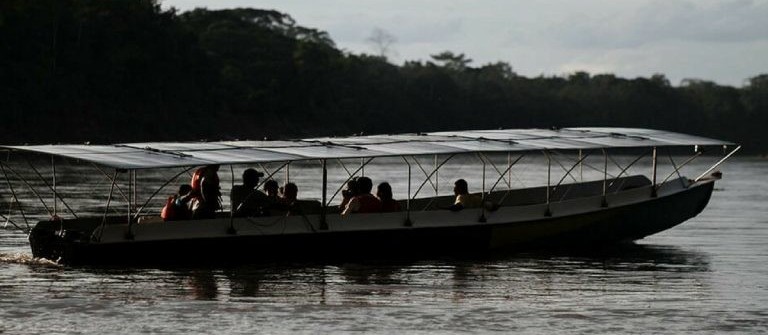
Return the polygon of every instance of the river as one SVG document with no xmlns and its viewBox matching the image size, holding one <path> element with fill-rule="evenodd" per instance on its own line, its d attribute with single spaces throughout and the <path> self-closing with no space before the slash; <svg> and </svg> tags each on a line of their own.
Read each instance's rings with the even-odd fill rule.
<svg viewBox="0 0 768 335">
<path fill-rule="evenodd" d="M 512 332 L 526 334 L 555 333 L 765 333 L 768 329 L 768 160 L 737 157 L 722 167 L 724 179 L 718 182 L 709 206 L 698 216 L 677 227 L 628 245 L 582 250 L 487 255 L 471 258 L 388 260 L 371 262 L 259 263 L 234 267 L 176 268 L 107 268 L 67 267 L 31 258 L 25 235 L 9 226 L 0 231 L 0 333 L 19 334 L 60 333 L 332 333 L 362 331 L 374 333 L 467 333 Z M 99 213 L 86 197 L 109 190 L 109 183 L 99 176 L 89 184 L 62 176 L 58 181 L 61 192 L 68 193 L 72 208 Z M 438 186 L 440 194 L 450 193 L 450 181 L 457 176 L 468 176 L 473 191 L 478 191 L 480 166 L 465 168 L 466 163 L 447 166 Z M 392 161 L 366 167 L 366 175 L 390 180 L 401 199 L 407 186 L 402 169 L 397 171 Z M 291 173 L 306 197 L 318 197 L 314 164 L 292 166 Z M 547 174 L 540 161 L 530 160 L 512 177 L 513 185 L 534 184 Z M 94 171 L 61 165 L 57 173 L 73 172 L 82 176 Z M 161 180 L 160 175 L 139 174 L 140 186 Z M 332 181 L 340 183 L 344 174 L 341 166 L 334 166 Z M 16 183 L 18 195 L 28 201 L 35 199 Z M 704 171 L 707 163 L 691 164 L 691 171 Z M 146 198 L 153 190 L 141 187 L 138 198 Z M 8 188 L 0 189 L 1 201 L 8 202 Z M 222 168 L 223 184 L 230 170 Z M 423 160 L 425 169 L 435 162 Z"/>
</svg>

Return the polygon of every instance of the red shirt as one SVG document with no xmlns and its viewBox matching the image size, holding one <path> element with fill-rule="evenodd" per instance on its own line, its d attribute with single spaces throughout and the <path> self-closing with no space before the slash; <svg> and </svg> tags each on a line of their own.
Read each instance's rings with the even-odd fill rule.
<svg viewBox="0 0 768 335">
<path fill-rule="evenodd" d="M 370 193 L 356 196 L 351 199 L 348 205 L 348 211 L 354 213 L 373 213 L 380 212 L 382 207 L 381 201 Z"/>
</svg>

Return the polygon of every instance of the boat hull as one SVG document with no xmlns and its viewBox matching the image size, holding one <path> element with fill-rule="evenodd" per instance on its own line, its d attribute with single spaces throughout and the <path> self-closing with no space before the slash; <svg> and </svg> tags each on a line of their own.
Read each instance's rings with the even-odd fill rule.
<svg viewBox="0 0 768 335">
<path fill-rule="evenodd" d="M 697 215 L 705 208 L 712 194 L 714 180 L 695 184 L 676 192 L 631 203 L 597 208 L 590 211 L 564 215 L 541 216 L 535 219 L 511 222 L 493 222 L 491 213 L 487 222 L 473 222 L 459 225 L 424 227 L 417 220 L 413 226 L 396 229 L 375 229 L 336 231 L 316 231 L 303 233 L 268 235 L 248 235 L 234 234 L 216 237 L 151 240 L 147 241 L 127 240 L 123 243 L 101 243 L 70 241 L 66 237 L 52 237 L 43 233 L 46 229 L 37 229 L 30 238 L 35 256 L 58 259 L 62 262 L 72 264 L 169 264 L 173 265 L 209 263 L 222 264 L 279 260 L 344 259 L 364 257 L 425 257 L 458 255 L 495 250 L 512 250 L 595 245 L 637 240 L 675 226 Z"/>
</svg>

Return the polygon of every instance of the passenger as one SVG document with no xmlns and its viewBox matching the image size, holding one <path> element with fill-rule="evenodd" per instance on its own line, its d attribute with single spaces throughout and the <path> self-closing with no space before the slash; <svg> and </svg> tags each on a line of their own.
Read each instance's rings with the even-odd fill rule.
<svg viewBox="0 0 768 335">
<path fill-rule="evenodd" d="M 370 193 L 373 187 L 371 179 L 366 177 L 360 177 L 357 179 L 358 189 L 359 193 L 350 200 L 341 215 L 346 215 L 350 213 L 371 213 L 380 212 L 382 207 L 381 201 Z"/>
<path fill-rule="evenodd" d="M 221 196 L 218 177 L 207 176 L 203 176 L 200 180 L 199 186 L 200 188 L 199 194 L 195 194 L 194 188 L 192 192 L 192 199 L 190 202 L 190 206 L 192 210 L 192 219 L 211 219 L 216 217 L 216 212 L 222 209 L 221 200 Z"/>
<path fill-rule="evenodd" d="M 187 220 L 192 217 L 192 213 L 188 205 L 189 201 L 192 199 L 191 195 L 192 187 L 187 184 L 182 184 L 179 188 L 178 193 L 169 197 L 161 212 L 161 218 L 165 221 Z"/>
<path fill-rule="evenodd" d="M 453 211 L 459 211 L 465 208 L 476 208 L 481 206 L 482 199 L 476 195 L 469 194 L 467 182 L 463 179 L 458 179 L 454 185 L 454 193 L 456 196 L 455 203 L 448 208 Z"/>
<path fill-rule="evenodd" d="M 261 214 L 265 216 L 270 216 L 270 209 L 278 208 L 279 200 L 279 193 L 278 182 L 272 179 L 268 179 L 264 184 L 263 189 L 266 194 L 264 202 L 262 206 Z"/>
<path fill-rule="evenodd" d="M 391 187 L 387 182 L 383 182 L 378 185 L 377 190 L 376 197 L 380 200 L 381 204 L 381 212 L 393 212 L 400 211 L 400 206 L 398 202 L 394 200 Z"/>
<path fill-rule="evenodd" d="M 265 192 L 267 197 L 274 202 L 277 202 L 278 196 L 278 182 L 272 179 L 270 179 L 265 182 L 263 187 L 264 191 Z"/>
<path fill-rule="evenodd" d="M 282 195 L 279 199 L 279 203 L 285 206 L 289 207 L 295 204 L 297 200 L 298 188 L 296 184 L 292 183 L 287 183 L 282 190 Z"/>
<path fill-rule="evenodd" d="M 197 169 L 193 174 L 190 184 L 192 189 L 191 194 L 192 199 L 190 205 L 192 209 L 193 219 L 202 218 L 210 218 L 215 217 L 215 211 L 222 209 L 220 199 L 221 195 L 220 190 L 220 183 L 218 175 L 219 165 L 209 165 Z"/>
<path fill-rule="evenodd" d="M 208 179 L 210 185 L 214 185 L 218 189 L 220 184 L 218 175 L 219 165 L 209 165 L 197 169 L 193 174 L 190 184 L 192 188 L 194 197 L 202 194 L 202 183 L 203 179 Z"/>
<path fill-rule="evenodd" d="M 244 171 L 242 175 L 243 185 L 234 185 L 230 193 L 230 199 L 234 215 L 239 217 L 256 216 L 261 215 L 264 207 L 267 205 L 268 200 L 266 195 L 257 189 L 259 182 L 259 178 L 265 174 L 250 168 Z"/>
<path fill-rule="evenodd" d="M 203 197 L 195 197 L 190 202 L 190 206 L 192 214 L 192 219 L 198 220 L 199 219 L 212 219 L 216 217 L 216 212 L 221 208 L 218 200 L 210 201 L 205 201 Z"/>
<path fill-rule="evenodd" d="M 342 191 L 342 195 L 343 199 L 339 207 L 340 212 L 343 212 L 346 208 L 351 199 L 358 195 L 359 191 L 358 181 L 358 177 L 355 177 L 347 182 L 346 189 Z"/>
</svg>

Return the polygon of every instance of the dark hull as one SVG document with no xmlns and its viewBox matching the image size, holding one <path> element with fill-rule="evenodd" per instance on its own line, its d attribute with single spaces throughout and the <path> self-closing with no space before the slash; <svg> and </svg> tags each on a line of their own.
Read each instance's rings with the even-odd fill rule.
<svg viewBox="0 0 768 335">
<path fill-rule="evenodd" d="M 373 257 L 422 257 L 459 255 L 503 249 L 519 250 L 571 246 L 587 246 L 637 240 L 675 226 L 695 216 L 702 211 L 710 199 L 714 182 L 704 182 L 674 194 L 620 207 L 609 207 L 589 213 L 506 224 L 473 224 L 459 227 L 425 228 L 413 227 L 404 229 L 345 232 L 327 232 L 287 235 L 257 236 L 234 236 L 218 238 L 132 242 L 112 244 L 82 243 L 68 243 L 60 239 L 56 241 L 36 241 L 32 235 L 33 253 L 39 243 L 54 243 L 53 249 L 63 262 L 73 264 L 164 264 L 237 263 L 289 259 L 298 260 Z M 35 256 L 49 256 L 40 251 Z"/>
</svg>

